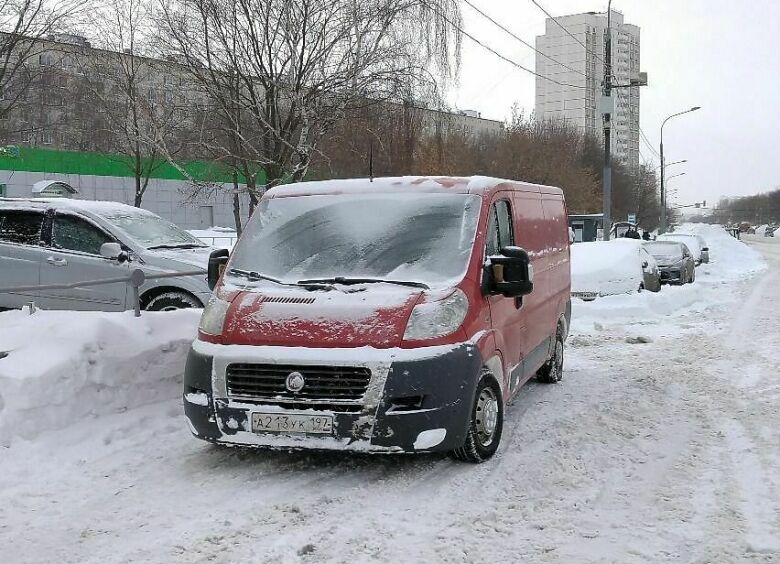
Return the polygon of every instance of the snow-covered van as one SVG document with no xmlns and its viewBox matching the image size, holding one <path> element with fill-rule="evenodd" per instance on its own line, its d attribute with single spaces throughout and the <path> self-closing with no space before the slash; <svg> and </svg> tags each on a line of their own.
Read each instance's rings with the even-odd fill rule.
<svg viewBox="0 0 780 564">
<path fill-rule="evenodd" d="M 268 190 L 232 253 L 215 251 L 209 265 L 209 280 L 215 291 L 205 309 L 186 365 L 183 400 L 192 433 L 202 439 L 228 445 L 397 452 L 448 451 L 460 459 L 479 463 L 495 454 L 502 432 L 505 405 L 531 377 L 556 383 L 562 376 L 564 345 L 570 321 L 570 258 L 567 215 L 562 191 L 557 188 L 491 178 L 416 177 L 308 182 Z"/>
</svg>

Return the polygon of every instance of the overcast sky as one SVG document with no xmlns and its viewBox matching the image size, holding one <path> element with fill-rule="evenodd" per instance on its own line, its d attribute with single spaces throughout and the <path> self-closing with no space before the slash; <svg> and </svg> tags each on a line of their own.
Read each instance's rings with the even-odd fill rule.
<svg viewBox="0 0 780 564">
<path fill-rule="evenodd" d="M 666 163 L 686 159 L 690 162 L 668 169 L 667 175 L 685 171 L 687 175 L 670 180 L 670 187 L 678 190 L 675 202 L 682 205 L 706 199 L 709 206 L 723 196 L 748 195 L 780 187 L 780 41 L 780 0 L 613 0 L 613 8 L 624 13 L 625 21 L 641 27 L 641 67 L 649 76 L 649 85 L 641 91 L 641 126 L 657 151 L 660 123 L 670 114 L 698 105 L 703 109 L 670 121 L 664 129 Z M 464 37 L 460 82 L 450 97 L 457 108 L 480 110 L 484 117 L 506 120 L 515 101 L 530 114 L 534 104 L 534 77 L 513 67 Z M 544 33 L 545 15 L 529 0 L 470 0 L 532 45 L 536 36 Z M 462 5 L 466 31 L 525 66 L 534 68 L 535 53 L 498 29 L 466 5 Z M 607 0 L 538 0 L 553 16 L 592 11 L 606 11 Z M 658 164 L 658 160 L 642 142 L 642 155 Z"/>
</svg>

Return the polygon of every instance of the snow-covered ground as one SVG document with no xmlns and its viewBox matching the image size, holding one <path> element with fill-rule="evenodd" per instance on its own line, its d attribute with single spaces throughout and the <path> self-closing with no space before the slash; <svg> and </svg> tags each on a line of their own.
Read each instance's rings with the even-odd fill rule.
<svg viewBox="0 0 780 564">
<path fill-rule="evenodd" d="M 292 562 L 780 562 L 780 354 L 780 240 L 757 238 L 749 244 L 766 258 L 702 226 L 714 261 L 700 268 L 695 285 L 576 304 L 563 382 L 552 387 L 530 383 L 508 409 L 503 445 L 492 461 L 474 467 L 439 456 L 382 456 L 251 451 L 217 448 L 193 439 L 185 426 L 175 381 L 182 371 L 183 346 L 197 323 L 192 311 L 171 317 L 118 318 L 124 314 L 98 314 L 71 324 L 53 317 L 38 323 L 17 313 L 0 313 L 0 351 L 12 350 L 0 363 L 0 417 L 23 418 L 8 398 L 34 399 L 8 383 L 27 374 L 43 397 L 30 413 L 42 419 L 31 433 L 4 431 L 9 445 L 0 448 L 0 541 L 2 562 Z M 34 351 L 61 343 L 61 370 L 45 363 Z M 79 383 L 70 395 L 56 375 Z M 156 390 L 154 399 L 139 392 L 146 387 Z M 123 392 L 132 406 L 120 406 Z M 43 416 L 48 404 L 56 412 Z M 152 360 L 144 363 L 132 351 Z"/>
</svg>

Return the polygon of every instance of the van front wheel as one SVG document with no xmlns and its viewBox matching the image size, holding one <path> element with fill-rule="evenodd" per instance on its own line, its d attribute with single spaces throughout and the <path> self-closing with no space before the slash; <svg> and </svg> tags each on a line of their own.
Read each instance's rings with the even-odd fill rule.
<svg viewBox="0 0 780 564">
<path fill-rule="evenodd" d="M 503 427 L 503 401 L 500 387 L 494 378 L 488 373 L 484 373 L 479 381 L 475 396 L 475 401 L 471 413 L 467 435 L 463 446 L 452 451 L 452 457 L 465 462 L 478 463 L 484 462 L 494 455 L 499 445 Z"/>
</svg>

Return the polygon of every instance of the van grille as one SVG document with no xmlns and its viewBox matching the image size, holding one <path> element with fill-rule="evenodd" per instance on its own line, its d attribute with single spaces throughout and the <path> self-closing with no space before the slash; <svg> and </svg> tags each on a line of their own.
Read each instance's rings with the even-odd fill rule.
<svg viewBox="0 0 780 564">
<path fill-rule="evenodd" d="M 252 400 L 265 399 L 272 400 L 289 399 L 298 402 L 310 400 L 338 400 L 357 401 L 363 399 L 371 378 L 371 369 L 364 367 L 322 366 L 307 366 L 237 363 L 228 365 L 226 372 L 227 391 L 229 396 Z M 303 375 L 305 382 L 304 387 L 299 392 L 293 392 L 287 389 L 286 384 L 287 376 L 293 372 L 298 372 Z"/>
</svg>

